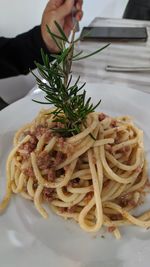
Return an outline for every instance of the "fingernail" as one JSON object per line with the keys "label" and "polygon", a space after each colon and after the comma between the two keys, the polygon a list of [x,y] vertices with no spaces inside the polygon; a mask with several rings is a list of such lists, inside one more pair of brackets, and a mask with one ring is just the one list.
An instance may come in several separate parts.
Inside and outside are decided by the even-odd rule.
{"label": "fingernail", "polygon": [[76,15],[76,18],[79,22],[81,20],[83,16],[83,12],[79,11]]}

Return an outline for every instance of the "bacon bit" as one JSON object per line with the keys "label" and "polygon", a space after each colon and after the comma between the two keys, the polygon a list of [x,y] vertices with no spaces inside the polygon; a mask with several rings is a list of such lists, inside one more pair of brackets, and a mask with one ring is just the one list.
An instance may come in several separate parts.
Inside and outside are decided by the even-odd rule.
{"label": "bacon bit", "polygon": [[135,171],[138,173],[140,173],[142,170],[143,169],[139,166],[138,166]]}
{"label": "bacon bit", "polygon": [[56,123],[58,124],[56,124],[58,128],[64,128],[65,127],[63,123],[59,122]]}
{"label": "bacon bit", "polygon": [[26,157],[27,158],[30,154],[36,147],[38,141],[36,137],[35,136],[31,136],[30,140],[24,144],[23,143],[20,147],[20,150],[25,150],[27,152],[25,156],[25,154],[20,152],[21,155]]}
{"label": "bacon bit", "polygon": [[105,188],[109,185],[110,181],[111,180],[106,180],[103,184],[104,189]]}
{"label": "bacon bit", "polygon": [[148,180],[147,179],[146,186],[149,187],[150,187],[150,181]]}
{"label": "bacon bit", "polygon": [[58,139],[58,145],[59,145],[61,150],[65,153],[69,155],[67,156],[71,156],[74,151],[74,146],[71,144],[66,142],[65,139],[66,138],[60,137]]}
{"label": "bacon bit", "polygon": [[46,186],[43,190],[43,199],[49,202],[53,201],[55,199],[54,195],[55,193],[55,189],[50,188],[46,188]]}
{"label": "bacon bit", "polygon": [[60,122],[52,122],[51,124],[51,128],[64,128],[64,124]]}
{"label": "bacon bit", "polygon": [[22,160],[26,160],[29,159],[29,153],[23,154],[22,155],[20,151],[20,154],[22,158]]}
{"label": "bacon bit", "polygon": [[74,188],[78,187],[80,182],[80,178],[76,178],[74,179],[69,182],[70,186],[72,186]]}
{"label": "bacon bit", "polygon": [[67,209],[68,213],[74,213],[76,209],[77,206],[75,205],[71,207],[70,207]]}
{"label": "bacon bit", "polygon": [[94,193],[92,192],[88,192],[90,193],[87,193],[84,199],[84,201],[87,205],[89,202],[93,197]]}
{"label": "bacon bit", "polygon": [[66,155],[60,151],[58,151],[56,155],[55,164],[55,166],[59,165],[61,163],[66,159]]}
{"label": "bacon bit", "polygon": [[53,164],[53,162],[51,158],[50,154],[45,151],[43,151],[38,155],[37,160],[37,164],[39,168],[39,169],[44,170],[52,166]]}
{"label": "bacon bit", "polygon": [[44,139],[46,144],[48,144],[50,140],[51,140],[54,135],[53,134],[49,129],[45,134]]}
{"label": "bacon bit", "polygon": [[23,170],[23,172],[26,176],[31,177],[35,177],[34,172],[32,167],[33,166],[29,167],[28,168]]}
{"label": "bacon bit", "polygon": [[[141,181],[142,177],[141,178],[141,173],[139,173],[136,179],[136,183],[139,183]],[[143,190],[145,186],[144,184],[144,187],[140,187],[140,189],[136,191],[138,191]]]}
{"label": "bacon bit", "polygon": [[112,227],[108,227],[108,232],[111,233],[115,231],[116,229],[116,227],[114,226],[110,226]]}
{"label": "bacon bit", "polygon": [[125,152],[129,152],[130,151],[130,147],[129,146],[125,146],[124,148]]}
{"label": "bacon bit", "polygon": [[51,129],[56,128],[56,122],[51,121],[53,122],[50,123],[50,127]]}
{"label": "bacon bit", "polygon": [[38,140],[37,139],[33,134],[30,138],[30,143],[34,145],[37,145]]}
{"label": "bacon bit", "polygon": [[45,133],[47,132],[48,128],[47,127],[42,125],[39,125],[35,128],[34,133],[34,134],[37,138],[38,139]]}
{"label": "bacon bit", "polygon": [[113,128],[117,127],[117,120],[112,120],[110,126]]}
{"label": "bacon bit", "polygon": [[128,146],[126,146],[118,150],[118,152],[122,153],[126,153],[125,154],[129,152],[130,151],[130,147]]}
{"label": "bacon bit", "polygon": [[132,199],[130,200],[129,200],[128,204],[129,206],[133,206],[133,207],[137,206],[138,203],[134,202],[136,201]]}
{"label": "bacon bit", "polygon": [[113,152],[112,146],[110,144],[106,144],[105,147],[106,151],[107,151],[112,154]]}
{"label": "bacon bit", "polygon": [[129,206],[135,206],[135,201],[133,199],[133,192],[129,193],[127,193],[127,194],[120,197],[119,200],[119,205],[123,208]]}
{"label": "bacon bit", "polygon": [[56,178],[56,174],[54,169],[50,169],[48,173],[47,180],[51,182],[54,182]]}
{"label": "bacon bit", "polygon": [[61,138],[58,138],[58,142],[61,148],[63,149],[64,148],[65,140],[63,137],[59,137]]}
{"label": "bacon bit", "polygon": [[96,159],[93,155],[92,160],[93,164],[96,164]]}
{"label": "bacon bit", "polygon": [[118,220],[122,220],[122,218],[123,218],[121,214],[112,214],[110,217],[110,219],[114,221]]}
{"label": "bacon bit", "polygon": [[60,212],[63,213],[67,212],[67,208],[65,207],[60,207]]}
{"label": "bacon bit", "polygon": [[108,117],[106,114],[102,113],[100,113],[98,118],[100,122],[101,121],[103,120],[107,117]]}

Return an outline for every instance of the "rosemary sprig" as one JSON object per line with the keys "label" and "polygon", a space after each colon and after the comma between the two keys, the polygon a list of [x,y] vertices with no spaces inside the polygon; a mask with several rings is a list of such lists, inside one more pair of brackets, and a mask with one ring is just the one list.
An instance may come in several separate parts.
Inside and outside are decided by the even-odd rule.
{"label": "rosemary sprig", "polygon": [[64,137],[75,135],[81,131],[81,124],[85,124],[86,122],[87,115],[95,110],[98,105],[100,104],[101,100],[94,106],[91,102],[91,98],[86,99],[86,91],[82,89],[86,83],[79,85],[80,78],[79,76],[75,83],[72,83],[72,76],[71,72],[72,62],[75,61],[87,58],[101,51],[109,45],[109,44],[88,55],[82,55],[82,51],[74,55],[74,47],[76,42],[75,37],[75,26],[73,31],[71,40],[70,42],[60,25],[56,22],[54,22],[60,35],[57,35],[50,30],[48,26],[47,27],[48,32],[60,51],[59,55],[54,55],[54,59],[51,63],[49,57],[41,48],[41,52],[43,63],[43,65],[35,62],[37,69],[41,78],[40,78],[32,72],[36,79],[38,85],[41,90],[46,94],[45,96],[46,102],[41,102],[34,100],[32,100],[38,103],[49,104],[53,104],[56,108],[52,113],[54,117],[53,121],[58,125],[62,126],[53,128],[54,131],[59,133]]}

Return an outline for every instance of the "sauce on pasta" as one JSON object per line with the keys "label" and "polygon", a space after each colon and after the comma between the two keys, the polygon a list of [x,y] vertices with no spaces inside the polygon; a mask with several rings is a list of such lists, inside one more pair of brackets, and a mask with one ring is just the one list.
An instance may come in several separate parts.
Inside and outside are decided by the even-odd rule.
{"label": "sauce on pasta", "polygon": [[12,193],[18,194],[27,199],[33,201],[36,209],[44,218],[48,218],[48,206],[52,211],[66,219],[70,218],[78,222],[81,228],[88,232],[95,232],[100,230],[102,226],[107,227],[109,232],[113,232],[116,238],[120,239],[120,233],[119,226],[131,224],[146,228],[150,226],[150,211],[138,217],[131,215],[131,211],[136,207],[142,203],[144,196],[144,190],[148,179],[143,140],[143,132],[135,126],[131,118],[126,116],[122,117],[113,118],[102,113],[93,112],[87,116],[86,127],[81,125],[81,133],[68,138],[64,138],[53,132],[52,128],[58,126],[53,120],[52,109],[48,110],[42,109],[33,122],[23,127],[15,134],[14,141],[14,147],[8,157],[6,169],[7,171],[7,179],[6,194],[0,206],[1,212],[5,209],[11,197]]}

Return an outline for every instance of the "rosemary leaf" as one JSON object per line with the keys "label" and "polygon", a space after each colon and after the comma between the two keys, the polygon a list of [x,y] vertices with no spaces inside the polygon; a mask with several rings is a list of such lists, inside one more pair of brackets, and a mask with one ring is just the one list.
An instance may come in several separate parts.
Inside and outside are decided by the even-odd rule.
{"label": "rosemary leaf", "polygon": [[[96,54],[100,52],[110,44],[105,46],[90,54],[81,56],[83,54],[83,50],[79,52],[74,55],[74,46],[78,39],[75,40],[75,33],[76,25],[74,28],[72,35],[71,41],[69,41],[61,26],[55,21],[55,25],[58,31],[58,34],[53,33],[47,25],[47,30],[50,36],[58,48],[60,53],[56,55],[52,55],[54,60],[52,62],[49,57],[41,48],[41,53],[43,64],[35,62],[40,77],[35,74],[31,71],[35,77],[39,87],[45,94],[44,99],[45,97],[46,102],[39,101],[34,99],[33,101],[37,103],[54,105],[56,107],[50,112],[53,116],[53,121],[57,126],[51,129],[62,136],[66,137],[78,134],[81,130],[81,125],[84,125],[86,123],[86,119],[89,113],[93,112],[97,108],[101,101],[101,100],[94,106],[91,102],[91,97],[86,98],[86,92],[84,89],[86,83],[80,84],[80,75],[73,84],[73,79],[71,70],[72,62],[78,60],[85,59]],[[93,138],[93,135],[89,135]]]}
{"label": "rosemary leaf", "polygon": [[82,57],[76,58],[72,60],[75,61],[76,61],[85,59],[94,55],[100,52],[109,46],[111,44],[108,44],[103,47],[89,54]]}

